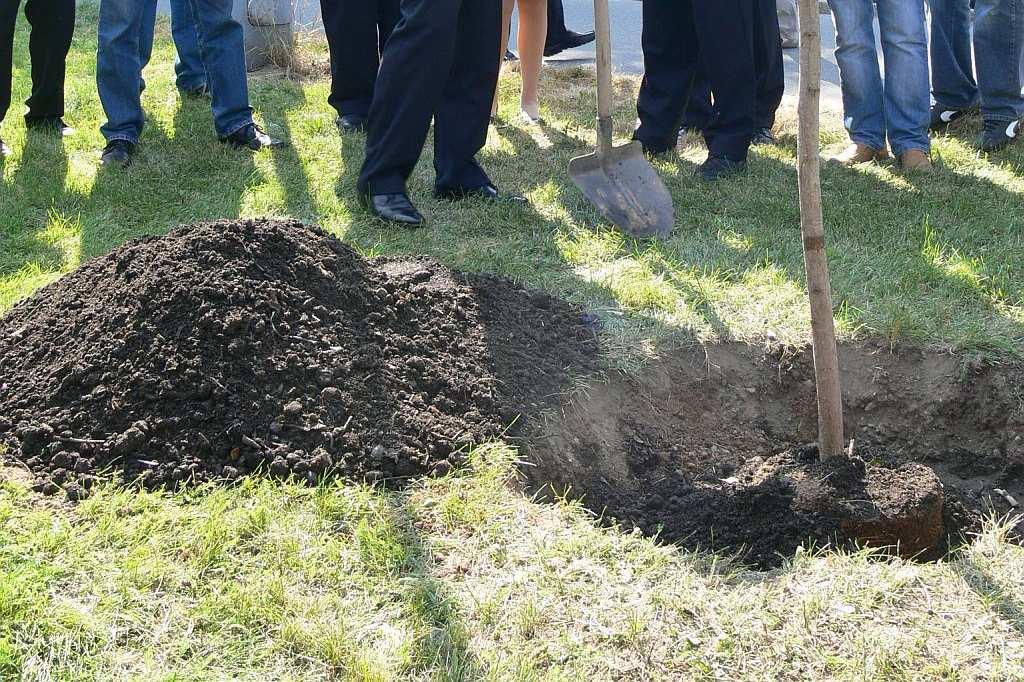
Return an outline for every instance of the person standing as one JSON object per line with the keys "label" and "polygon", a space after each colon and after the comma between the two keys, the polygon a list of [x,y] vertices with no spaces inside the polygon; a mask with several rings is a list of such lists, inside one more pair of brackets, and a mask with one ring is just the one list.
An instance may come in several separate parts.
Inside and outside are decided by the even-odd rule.
{"label": "person standing", "polygon": [[704,180],[712,181],[743,171],[755,126],[756,80],[754,37],[754,3],[749,0],[643,0],[643,47],[645,71],[638,99],[639,125],[634,135],[648,155],[659,155],[674,148],[695,80],[702,71],[715,97],[715,115],[702,130],[710,153],[697,172]]}
{"label": "person standing", "polygon": [[1024,5],[1014,0],[977,0],[974,13],[973,38],[973,60],[970,0],[930,0],[932,13],[931,32],[931,63],[934,82],[932,92],[935,103],[931,112],[931,129],[941,130],[955,120],[980,107],[985,128],[976,145],[983,151],[997,151],[1024,136],[1021,129],[1024,113]]}
{"label": "person standing", "polygon": [[782,47],[786,49],[798,48],[800,35],[798,20],[798,13],[796,0],[777,0],[777,14],[779,23]]}
{"label": "person standing", "polygon": [[366,155],[357,184],[361,203],[373,214],[386,221],[411,227],[421,226],[425,220],[407,196],[406,184],[423,150],[430,125],[434,120],[435,197],[452,201],[470,197],[498,200],[502,197],[474,156],[486,143],[492,101],[499,74],[502,8],[501,0],[403,0],[401,18],[385,48],[367,123]]}
{"label": "person standing", "polygon": [[573,49],[591,43],[596,39],[593,31],[585,33],[579,33],[568,29],[565,20],[563,0],[547,0],[547,32],[543,57],[553,57],[569,49]]}
{"label": "person standing", "polygon": [[176,86],[183,96],[191,98],[200,98],[209,97],[209,77],[202,56],[196,23],[189,0],[170,0],[171,31],[176,50],[175,61]]}
{"label": "person standing", "polygon": [[336,125],[342,133],[362,132],[365,128],[380,66],[380,58],[391,35],[400,18],[400,0],[320,0],[321,10],[330,53],[332,83],[328,102],[337,111]]}
{"label": "person standing", "polygon": [[[548,0],[503,0],[502,23],[502,34],[505,38],[500,45],[499,55],[505,55],[508,49],[508,39],[513,11],[518,4],[519,18],[517,36],[522,86],[520,105],[520,118],[527,124],[536,125],[541,123],[539,99],[539,84],[543,61],[545,42],[548,32]],[[498,102],[496,92],[492,109],[492,116],[496,115]]]}
{"label": "person standing", "polygon": [[[137,148],[144,123],[144,115],[141,105],[141,93],[145,86],[141,72],[150,58],[157,0],[100,0],[97,60],[97,82],[101,103],[108,119],[100,129],[107,142],[101,157],[104,164],[126,165],[130,162]],[[278,144],[255,125],[248,99],[243,31],[241,25],[231,17],[232,0],[187,0],[195,20],[202,60],[207,68],[215,128],[220,141],[232,147],[257,150]]]}
{"label": "person standing", "polygon": [[[29,46],[31,65],[32,92],[26,103],[28,108],[25,118],[27,128],[52,130],[66,136],[74,131],[63,122],[65,100],[64,96],[66,61],[74,33],[76,11],[75,0],[26,0],[24,12],[31,27]],[[0,0],[0,123],[4,119],[10,107],[12,95],[14,34],[20,0]],[[0,139],[0,157],[9,155],[12,150]]]}
{"label": "person standing", "polygon": [[[756,96],[754,130],[751,143],[755,145],[774,144],[776,140],[773,130],[777,113],[785,93],[785,70],[782,39],[780,33],[780,23],[775,0],[756,0],[757,21],[754,34],[754,49],[756,73]],[[701,69],[695,77],[693,88],[682,124],[683,130],[702,131],[711,125],[714,118],[711,88]]]}
{"label": "person standing", "polygon": [[[852,144],[832,160],[845,166],[888,158],[886,139],[904,170],[931,170],[929,128],[929,72],[924,0],[829,0],[836,26],[836,58],[840,71],[845,124]],[[876,6],[884,60],[884,81],[879,65],[874,27]]]}

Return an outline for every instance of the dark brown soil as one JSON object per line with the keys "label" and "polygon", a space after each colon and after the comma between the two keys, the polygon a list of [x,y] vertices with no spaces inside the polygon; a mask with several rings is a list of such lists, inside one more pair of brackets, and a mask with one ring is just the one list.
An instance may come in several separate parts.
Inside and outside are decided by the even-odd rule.
{"label": "dark brown soil", "polygon": [[455,273],[427,259],[366,260],[327,233],[292,222],[244,221],[199,225],[131,243],[84,266],[15,307],[0,323],[0,437],[10,445],[9,452],[38,476],[37,488],[53,494],[62,486],[71,498],[82,496],[99,474],[110,473],[155,489],[218,478],[231,479],[255,471],[314,480],[328,474],[387,481],[450,470],[472,443],[500,437],[509,426],[522,426],[521,415],[554,403],[573,377],[593,369],[597,338],[582,311],[503,279]]}
{"label": "dark brown soil", "polygon": [[[759,566],[773,566],[806,540],[832,545],[853,538],[876,545],[901,544],[901,554],[918,554],[938,532],[947,540],[977,528],[982,514],[1020,514],[998,490],[1024,502],[1024,413],[1020,397],[1024,371],[1020,366],[993,367],[967,363],[956,357],[870,344],[841,347],[848,438],[855,439],[858,460],[853,465],[823,465],[802,444],[814,441],[817,422],[810,350],[795,354],[737,344],[677,349],[654,364],[640,377],[610,376],[588,387],[586,397],[549,416],[529,448],[533,465],[522,470],[528,490],[569,492],[606,521],[617,521],[689,548],[709,548],[740,554]],[[939,480],[945,505],[935,505]]]}

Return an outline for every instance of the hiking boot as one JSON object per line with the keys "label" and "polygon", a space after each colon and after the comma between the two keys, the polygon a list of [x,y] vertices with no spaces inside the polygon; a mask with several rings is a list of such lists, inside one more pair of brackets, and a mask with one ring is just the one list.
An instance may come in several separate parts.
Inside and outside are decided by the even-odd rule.
{"label": "hiking boot", "polygon": [[899,165],[904,171],[919,172],[929,172],[934,169],[928,154],[921,150],[915,149],[910,149],[903,152],[899,157]]}
{"label": "hiking boot", "polygon": [[746,169],[746,162],[732,160],[725,157],[710,156],[697,170],[697,175],[702,179],[708,182],[714,182],[724,178],[738,174]]}
{"label": "hiking boot", "polygon": [[985,121],[984,130],[976,144],[981,151],[991,152],[1000,150],[1021,138],[1021,124],[1024,119],[1020,119],[1012,122],[1002,121]]}
{"label": "hiking boot", "polygon": [[284,142],[272,138],[268,135],[258,126],[254,123],[250,123],[237,131],[226,137],[221,139],[220,141],[235,149],[248,149],[254,151],[258,151],[265,148],[284,146]]}
{"label": "hiking boot", "polygon": [[777,144],[777,139],[770,128],[766,127],[756,130],[751,140],[751,145],[757,146],[762,145],[772,145]]}
{"label": "hiking boot", "polygon": [[955,121],[978,111],[978,108],[954,109],[937,104],[931,107],[930,124],[930,130],[937,131],[943,130]]}
{"label": "hiking boot", "polygon": [[101,156],[101,163],[105,166],[119,166],[124,167],[129,165],[136,150],[136,145],[129,141],[120,139],[116,139],[109,142],[104,149]]}
{"label": "hiking boot", "polygon": [[829,161],[845,166],[849,166],[885,160],[890,157],[886,149],[876,149],[860,143],[853,143],[842,152],[829,158]]}

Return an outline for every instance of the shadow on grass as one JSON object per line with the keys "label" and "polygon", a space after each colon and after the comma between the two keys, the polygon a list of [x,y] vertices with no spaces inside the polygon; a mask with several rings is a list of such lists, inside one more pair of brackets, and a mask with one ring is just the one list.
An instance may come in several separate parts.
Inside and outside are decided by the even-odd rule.
{"label": "shadow on grass", "polygon": [[[41,270],[58,270],[66,267],[67,255],[58,245],[59,235],[47,235],[52,223],[57,223],[70,218],[63,209],[67,204],[75,202],[78,197],[66,188],[69,161],[63,138],[51,133],[31,129],[26,131],[24,148],[21,153],[20,164],[13,173],[9,182],[0,182],[0,214],[5,217],[4,224],[0,225],[0,243],[5,247],[0,250],[0,277],[13,276],[27,266]],[[3,166],[0,165],[1,179]]]}
{"label": "shadow on grass", "polygon": [[1009,585],[992,575],[989,571],[975,563],[971,562],[967,565],[959,564],[954,565],[961,578],[980,599],[992,610],[1008,622],[1020,635],[1024,635],[1024,602],[1021,598],[1020,585]]}

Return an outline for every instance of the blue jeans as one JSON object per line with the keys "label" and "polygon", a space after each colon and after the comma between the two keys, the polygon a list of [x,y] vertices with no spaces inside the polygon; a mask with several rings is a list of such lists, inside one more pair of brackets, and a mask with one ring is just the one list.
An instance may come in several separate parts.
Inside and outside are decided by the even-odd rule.
{"label": "blue jeans", "polygon": [[205,66],[202,60],[195,18],[188,0],[170,0],[171,29],[176,51],[175,68],[177,88],[184,91],[197,90],[207,85],[209,80]]}
{"label": "blue jeans", "polygon": [[975,81],[972,54],[970,0],[930,0],[932,12],[932,38],[931,59],[933,75],[933,96],[937,104],[950,109],[966,109],[980,104],[984,119],[994,121],[1014,121],[1024,116],[1024,0],[976,0],[973,47],[977,66],[977,81]]}
{"label": "blue jeans", "polygon": [[[140,95],[145,86],[141,73],[151,56],[156,0],[101,0],[98,33],[97,68],[97,83],[100,99],[108,120],[100,129],[107,141],[122,140],[138,143],[144,124]],[[231,16],[232,0],[187,0],[196,19],[199,48],[203,63],[209,65],[213,118],[218,137],[224,138],[252,123],[252,110],[248,102],[243,29]]]}
{"label": "blue jeans", "polygon": [[[852,141],[877,149],[884,149],[887,137],[894,154],[899,155],[909,150],[929,151],[930,94],[928,55],[924,0],[829,0],[837,30],[836,60],[840,69],[845,124]],[[875,6],[877,6],[885,68],[884,81],[880,70],[874,28]]]}

